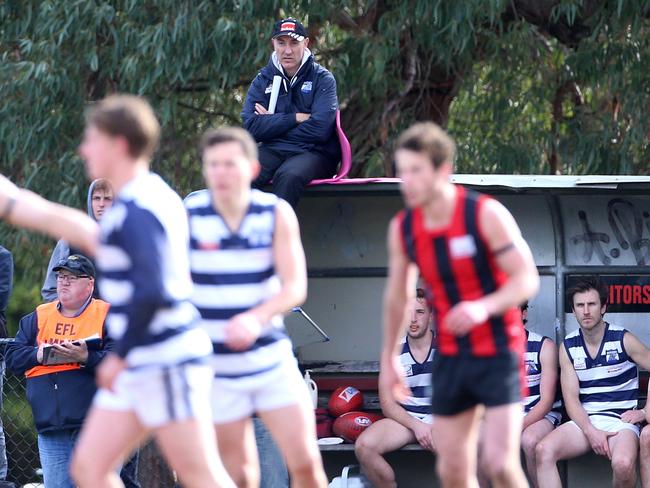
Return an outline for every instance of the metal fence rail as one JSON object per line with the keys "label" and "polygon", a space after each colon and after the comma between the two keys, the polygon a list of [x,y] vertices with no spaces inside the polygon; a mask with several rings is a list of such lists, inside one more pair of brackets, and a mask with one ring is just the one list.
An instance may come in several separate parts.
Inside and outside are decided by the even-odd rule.
{"label": "metal fence rail", "polygon": [[[37,435],[33,421],[31,408],[26,397],[26,386],[24,376],[17,376],[4,367],[6,347],[14,339],[0,339],[0,374],[4,369],[4,375],[0,375],[1,401],[0,405],[2,424],[4,432],[4,447],[6,454],[8,469],[6,480],[20,486],[32,483],[42,487],[41,470],[37,440]],[[127,484],[126,488],[172,488],[177,486],[173,475],[153,443],[150,443],[140,449],[137,461],[136,484]],[[0,461],[3,448],[0,436]]]}

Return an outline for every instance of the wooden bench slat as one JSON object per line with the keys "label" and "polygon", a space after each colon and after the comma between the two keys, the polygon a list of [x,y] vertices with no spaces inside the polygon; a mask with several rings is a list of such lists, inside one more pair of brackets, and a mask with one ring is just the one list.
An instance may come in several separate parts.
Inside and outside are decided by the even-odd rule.
{"label": "wooden bench slat", "polygon": [[[322,451],[354,451],[354,444],[348,443],[343,443],[341,444],[327,445],[323,445],[319,444],[319,449]],[[425,450],[419,444],[415,443],[416,444],[409,444],[398,450],[413,451],[421,451]]]}
{"label": "wooden bench slat", "polygon": [[378,391],[378,377],[376,376],[363,377],[359,376],[320,377],[312,376],[312,378],[318,387],[319,391],[326,391],[331,392],[341,386],[352,386],[362,391]]}
{"label": "wooden bench slat", "polygon": [[312,374],[326,374],[349,373],[357,374],[362,373],[379,373],[379,361],[370,361],[349,360],[345,361],[302,361],[300,364],[302,370],[310,370]]}

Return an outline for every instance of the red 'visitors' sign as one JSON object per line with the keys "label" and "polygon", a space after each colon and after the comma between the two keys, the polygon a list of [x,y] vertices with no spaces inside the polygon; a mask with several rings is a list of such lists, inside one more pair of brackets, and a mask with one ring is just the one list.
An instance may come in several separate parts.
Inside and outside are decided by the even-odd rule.
{"label": "red 'visitors' sign", "polygon": [[[650,274],[622,274],[618,275],[599,275],[600,279],[609,287],[609,297],[608,312],[625,313],[645,313],[650,312]],[[566,290],[586,277],[585,275],[568,275],[566,278]],[[565,298],[565,313],[572,313],[571,303]]]}

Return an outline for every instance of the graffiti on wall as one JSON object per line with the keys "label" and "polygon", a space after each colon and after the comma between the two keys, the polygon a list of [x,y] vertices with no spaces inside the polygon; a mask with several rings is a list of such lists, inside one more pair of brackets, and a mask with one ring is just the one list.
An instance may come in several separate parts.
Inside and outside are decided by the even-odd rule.
{"label": "graffiti on wall", "polygon": [[[570,241],[573,245],[582,247],[581,255],[584,263],[590,263],[594,257],[603,265],[615,264],[615,260],[621,257],[622,252],[629,251],[633,254],[636,264],[642,266],[650,263],[650,212],[641,208],[625,198],[612,198],[607,205],[607,224],[602,228],[595,228],[587,211],[583,209],[577,211],[582,233],[571,237]],[[602,223],[602,219],[592,219]]]}

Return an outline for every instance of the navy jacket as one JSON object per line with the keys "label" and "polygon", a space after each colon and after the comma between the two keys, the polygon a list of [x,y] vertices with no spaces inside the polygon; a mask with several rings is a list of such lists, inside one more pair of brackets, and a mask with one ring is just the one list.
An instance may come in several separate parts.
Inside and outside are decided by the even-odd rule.
{"label": "navy jacket", "polygon": [[[27,398],[31,406],[36,428],[39,433],[64,429],[81,427],[96,391],[95,376],[95,368],[114,344],[107,335],[104,325],[104,338],[103,349],[98,351],[89,350],[86,365],[79,369],[26,378]],[[8,344],[6,355],[7,366],[17,375],[22,375],[28,370],[40,364],[36,361],[37,348],[38,321],[36,311],[21,318],[18,332],[13,343]]]}
{"label": "navy jacket", "polygon": [[[251,133],[257,142],[287,157],[297,154],[310,151],[320,152],[330,156],[338,162],[340,158],[340,147],[335,128],[335,119],[338,106],[336,83],[333,75],[326,69],[315,62],[311,54],[293,78],[293,83],[276,64],[272,55],[267,66],[262,69],[253,81],[247,94],[242,113],[243,127]],[[282,76],[283,80],[276,105],[275,113],[271,115],[255,115],[255,103],[259,103],[268,109],[273,78],[277,75]],[[295,113],[311,113],[310,119],[300,124],[296,122]]]}
{"label": "navy jacket", "polygon": [[8,337],[6,322],[6,311],[13,286],[13,258],[11,252],[0,245],[0,337],[4,338]]}

